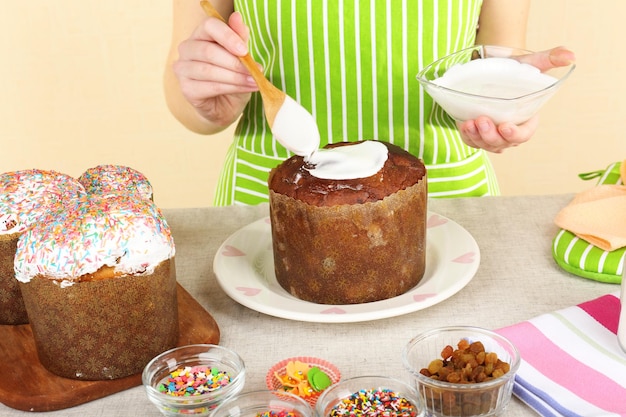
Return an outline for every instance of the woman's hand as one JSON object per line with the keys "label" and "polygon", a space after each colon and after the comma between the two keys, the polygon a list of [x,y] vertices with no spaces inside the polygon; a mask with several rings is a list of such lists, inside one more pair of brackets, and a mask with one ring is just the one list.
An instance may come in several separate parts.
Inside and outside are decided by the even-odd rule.
{"label": "woman's hand", "polygon": [[226,127],[234,122],[240,115],[250,98],[250,93],[258,90],[256,83],[238,57],[246,55],[249,30],[238,13],[232,13],[227,24],[216,18],[207,18],[197,27],[189,38],[179,44],[178,49],[179,57],[173,64],[173,70],[185,99],[192,105],[201,116],[213,124]]}
{"label": "woman's hand", "polygon": [[575,61],[575,54],[563,46],[559,46],[551,49],[517,57],[520,62],[526,63],[534,66],[538,68],[543,72],[556,67],[565,66]]}
{"label": "woman's hand", "polygon": [[[471,147],[484,149],[490,152],[500,153],[506,149],[527,142],[535,132],[539,124],[539,116],[535,115],[527,121],[518,125],[511,123],[502,123],[496,126],[490,118],[483,116],[476,119],[457,123],[457,127],[464,142]],[[576,59],[574,53],[563,47],[557,47],[552,49],[531,54],[518,58],[522,62],[530,64],[544,71],[556,67],[568,65]]]}
{"label": "woman's hand", "polygon": [[483,149],[490,152],[497,153],[502,153],[505,149],[516,146],[529,140],[535,132],[539,123],[539,116],[536,115],[527,121],[519,125],[511,123],[502,123],[496,126],[494,122],[488,117],[482,116],[474,120],[470,120],[463,122],[457,122],[457,126],[460,132],[462,140],[471,147]]}

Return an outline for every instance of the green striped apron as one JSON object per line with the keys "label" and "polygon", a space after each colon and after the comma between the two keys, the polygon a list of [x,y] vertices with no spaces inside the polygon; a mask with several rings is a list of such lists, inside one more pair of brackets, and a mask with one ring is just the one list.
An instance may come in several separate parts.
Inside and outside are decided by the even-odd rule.
{"label": "green striped apron", "polygon": [[[481,1],[435,0],[235,0],[235,6],[251,30],[249,47],[252,55],[263,67],[268,78],[312,113],[319,126],[322,146],[328,143],[369,139],[392,142],[421,158],[428,168],[429,197],[483,196],[499,193],[493,170],[486,153],[467,146],[461,140],[454,121],[423,92],[415,77],[420,69],[443,56],[474,44]],[[260,94],[254,93],[240,120],[221,175],[215,199],[215,205],[256,204],[268,200],[267,179],[270,170],[291,155],[274,140],[265,120]]]}

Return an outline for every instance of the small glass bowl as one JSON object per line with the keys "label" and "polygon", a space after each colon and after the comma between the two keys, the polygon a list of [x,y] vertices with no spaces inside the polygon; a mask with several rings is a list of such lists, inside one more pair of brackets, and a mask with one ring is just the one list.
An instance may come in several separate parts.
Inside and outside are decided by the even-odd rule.
{"label": "small glass bowl", "polygon": [[[397,414],[391,415],[420,417],[424,415],[424,409],[421,399],[415,389],[408,384],[392,377],[380,376],[361,376],[352,378],[345,379],[333,385],[325,390],[318,399],[315,409],[318,417],[329,417],[334,407],[349,403],[351,396],[358,393],[362,396],[370,392],[392,391],[396,397],[403,398],[409,402],[406,414],[401,411],[401,408],[397,410]],[[356,414],[348,414],[351,415],[372,415],[355,411]]]}
{"label": "small glass bowl", "polygon": [[[436,328],[417,336],[408,342],[403,351],[402,358],[403,365],[411,374],[416,388],[422,398],[428,414],[436,417],[475,416],[494,416],[503,414],[511,398],[515,375],[520,365],[520,354],[514,345],[506,338],[492,331],[476,327],[464,326]],[[421,369],[428,367],[431,361],[441,358],[441,352],[448,345],[456,350],[460,339],[466,339],[471,343],[477,341],[481,341],[487,353],[494,352],[500,360],[509,363],[511,369],[502,376],[481,383],[453,383],[433,379],[420,373]]]}
{"label": "small glass bowl", "polygon": [[306,401],[295,395],[286,392],[265,390],[244,393],[231,398],[225,401],[213,410],[210,417],[265,417],[285,415],[292,417],[314,417],[313,410]]}
{"label": "small glass bowl", "polygon": [[[149,399],[164,415],[172,417],[182,415],[208,416],[213,409],[222,402],[240,393],[244,386],[246,373],[244,361],[236,352],[221,346],[209,344],[197,344],[174,348],[155,357],[146,366],[142,374],[142,381]],[[208,392],[194,395],[180,396],[161,391],[158,387],[166,387],[168,378],[177,371],[188,367],[192,368],[197,367],[213,369],[220,375],[227,374],[231,379],[224,385],[211,387]],[[221,377],[214,377],[218,382]]]}
{"label": "small glass bowl", "polygon": [[[480,116],[488,116],[497,124],[508,122],[519,124],[529,120],[550,99],[574,70],[575,64],[553,68],[542,73],[530,74],[526,71],[520,71],[521,67],[515,61],[524,62],[524,57],[534,52],[527,50],[500,46],[478,45],[448,55],[428,65],[419,72],[416,78],[428,94],[452,117],[458,121],[472,120]],[[492,58],[507,58],[511,60],[495,60],[481,64],[481,70],[464,76],[464,87],[458,89],[442,81],[445,74],[454,67],[458,74],[460,64],[466,64],[474,60],[486,60]],[[492,92],[497,84],[499,94]]]}

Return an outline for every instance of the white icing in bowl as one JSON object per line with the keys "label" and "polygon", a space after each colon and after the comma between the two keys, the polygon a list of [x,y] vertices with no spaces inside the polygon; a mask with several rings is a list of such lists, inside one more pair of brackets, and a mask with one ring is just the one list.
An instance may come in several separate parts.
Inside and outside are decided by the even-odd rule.
{"label": "white icing in bowl", "polygon": [[552,97],[576,67],[574,63],[541,72],[536,67],[523,63],[533,51],[497,46],[478,45],[453,53],[426,66],[417,75],[417,79],[424,89],[441,108],[453,118],[458,121],[474,120],[480,116],[487,116],[497,124],[506,122],[521,124],[534,116],[547,101]]}
{"label": "white icing in bowl", "polygon": [[464,93],[497,98],[512,99],[524,96],[546,88],[558,81],[556,78],[540,72],[538,68],[518,61],[513,58],[492,58],[473,60],[467,63],[452,66],[442,77],[433,80],[434,84]]}

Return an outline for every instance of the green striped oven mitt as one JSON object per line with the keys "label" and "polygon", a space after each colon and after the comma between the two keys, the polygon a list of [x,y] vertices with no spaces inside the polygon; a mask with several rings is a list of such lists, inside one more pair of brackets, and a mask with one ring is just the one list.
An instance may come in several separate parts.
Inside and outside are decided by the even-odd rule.
{"label": "green striped oven mitt", "polygon": [[[567,230],[561,229],[554,238],[552,248],[553,256],[558,265],[567,271],[578,276],[608,283],[621,284],[621,272],[626,250],[626,246],[612,251],[607,251],[591,244]],[[597,185],[610,184],[623,185],[620,173],[621,162],[617,162],[610,165],[604,170],[581,174],[579,176],[584,180],[598,179]]]}

